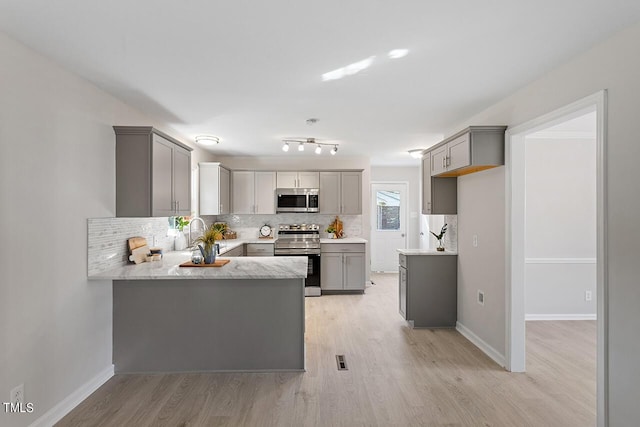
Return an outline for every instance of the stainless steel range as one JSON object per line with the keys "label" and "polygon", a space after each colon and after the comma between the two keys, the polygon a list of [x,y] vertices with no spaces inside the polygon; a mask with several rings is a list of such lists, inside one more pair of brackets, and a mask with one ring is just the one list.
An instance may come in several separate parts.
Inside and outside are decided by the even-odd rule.
{"label": "stainless steel range", "polygon": [[284,224],[278,226],[278,236],[274,244],[274,256],[304,256],[308,257],[308,271],[305,283],[305,296],[320,296],[321,292],[320,285],[320,226],[316,224]]}

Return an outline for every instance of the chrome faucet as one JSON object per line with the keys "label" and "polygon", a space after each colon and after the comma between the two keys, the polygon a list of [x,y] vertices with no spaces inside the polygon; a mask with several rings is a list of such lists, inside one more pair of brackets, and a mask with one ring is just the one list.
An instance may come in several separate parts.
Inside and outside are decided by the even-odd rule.
{"label": "chrome faucet", "polygon": [[199,217],[192,217],[189,223],[188,236],[188,248],[192,248],[193,243],[192,241],[191,234],[192,226],[195,221],[199,221],[202,225],[202,230],[203,234],[206,228],[206,225],[203,219]]}

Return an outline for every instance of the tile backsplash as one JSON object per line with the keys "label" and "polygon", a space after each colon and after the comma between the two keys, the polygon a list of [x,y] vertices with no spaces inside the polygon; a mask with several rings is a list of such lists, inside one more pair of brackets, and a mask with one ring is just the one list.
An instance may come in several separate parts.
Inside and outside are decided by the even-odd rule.
{"label": "tile backsplash", "polygon": [[167,236],[168,224],[168,217],[158,217],[154,218],[88,218],[88,274],[91,275],[126,264],[128,260],[129,253],[127,243],[128,238],[139,236],[145,237],[150,247],[160,247],[166,251],[173,250],[174,237]]}
{"label": "tile backsplash", "polygon": [[[280,224],[320,224],[321,237],[327,237],[323,230],[335,219],[336,215],[316,214],[291,213],[289,214],[261,215],[220,215],[216,217],[202,217],[209,224],[215,221],[226,222],[232,230],[238,232],[238,238],[249,239],[258,237],[259,229],[262,225],[267,224],[271,226],[275,231]],[[362,215],[338,215],[343,222],[343,225],[345,237],[363,237]]]}
{"label": "tile backsplash", "polygon": [[446,249],[455,252],[458,250],[457,246],[457,215],[445,215],[444,218],[445,223],[448,224],[447,231],[444,237],[444,244]]}

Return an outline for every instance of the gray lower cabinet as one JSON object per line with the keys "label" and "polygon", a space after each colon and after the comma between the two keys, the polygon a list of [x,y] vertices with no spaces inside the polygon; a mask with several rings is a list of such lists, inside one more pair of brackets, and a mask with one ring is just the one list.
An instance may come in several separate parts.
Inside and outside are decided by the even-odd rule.
{"label": "gray lower cabinet", "polygon": [[399,313],[415,327],[438,328],[455,327],[457,319],[457,255],[409,255],[399,254],[400,267],[399,278]]}
{"label": "gray lower cabinet", "polygon": [[116,137],[116,217],[140,217],[186,215],[191,215],[191,148],[171,137],[151,127],[135,126],[114,126]]}
{"label": "gray lower cabinet", "polygon": [[247,243],[246,246],[246,256],[274,256],[274,243]]}
{"label": "gray lower cabinet", "polygon": [[341,244],[325,244],[321,245],[321,269],[320,274],[321,290],[326,291],[363,291],[365,287],[366,274],[365,269],[365,244],[359,243],[351,243]]}
{"label": "gray lower cabinet", "polygon": [[243,244],[222,254],[221,256],[224,257],[240,257],[244,256],[245,249],[245,245]]}

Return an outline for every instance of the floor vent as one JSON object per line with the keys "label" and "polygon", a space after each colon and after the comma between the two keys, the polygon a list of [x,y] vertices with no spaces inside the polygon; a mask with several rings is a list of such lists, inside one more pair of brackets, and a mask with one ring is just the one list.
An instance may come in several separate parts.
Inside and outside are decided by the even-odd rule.
{"label": "floor vent", "polygon": [[346,363],[346,359],[344,355],[336,355],[337,367],[339,371],[342,370],[348,370],[347,364]]}

